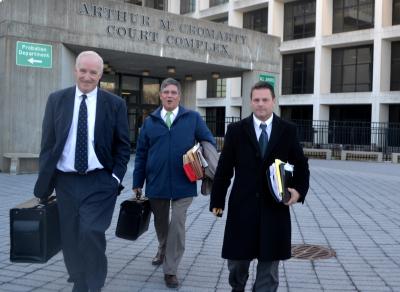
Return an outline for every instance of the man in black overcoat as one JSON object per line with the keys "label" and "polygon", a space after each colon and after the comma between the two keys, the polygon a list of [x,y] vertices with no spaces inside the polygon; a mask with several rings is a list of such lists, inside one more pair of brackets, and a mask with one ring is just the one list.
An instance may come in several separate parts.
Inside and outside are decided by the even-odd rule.
{"label": "man in black overcoat", "polygon": [[100,291],[104,284],[107,272],[106,244],[105,231],[110,225],[117,195],[122,187],[121,183],[126,171],[130,155],[129,135],[126,105],[123,99],[97,87],[103,72],[103,59],[94,51],[84,51],[77,56],[75,68],[76,85],[50,94],[47,102],[42,129],[41,150],[39,160],[39,173],[34,192],[35,196],[45,200],[55,189],[58,204],[62,250],[66,267],[69,274],[69,281],[74,283],[73,292]]}
{"label": "man in black overcoat", "polygon": [[[299,143],[295,125],[281,119],[273,113],[275,98],[273,86],[266,82],[258,82],[252,87],[250,95],[251,108],[253,113],[248,117],[238,122],[230,124],[225,135],[224,145],[215,175],[210,201],[210,210],[216,215],[221,216],[225,206],[225,200],[233,175],[234,179],[228,203],[228,210],[222,252],[222,257],[228,259],[229,281],[233,291],[244,291],[248,277],[248,271],[250,263],[253,259],[258,259],[256,280],[253,287],[253,291],[277,291],[279,283],[279,261],[291,258],[291,226],[289,205],[299,202],[303,203],[309,187],[309,173],[308,162]],[[294,174],[290,190],[291,198],[287,203],[277,202],[268,189],[266,170],[276,158],[294,165]],[[262,139],[267,146],[259,145]]]}

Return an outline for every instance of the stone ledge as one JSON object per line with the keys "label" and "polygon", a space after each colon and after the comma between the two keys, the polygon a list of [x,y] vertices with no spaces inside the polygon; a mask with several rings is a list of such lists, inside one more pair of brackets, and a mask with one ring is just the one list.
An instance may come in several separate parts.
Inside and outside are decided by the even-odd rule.
{"label": "stone ledge", "polygon": [[321,159],[331,160],[332,158],[332,150],[330,149],[319,149],[307,148],[303,148],[304,155],[308,157],[308,158]]}
{"label": "stone ledge", "polygon": [[3,171],[12,174],[19,174],[34,173],[38,171],[39,166],[38,159],[40,154],[26,153],[3,153]]}
{"label": "stone ledge", "polygon": [[362,161],[375,161],[382,162],[382,160],[383,156],[381,152],[358,151],[346,150],[342,150],[341,153],[341,160],[345,160]]}
{"label": "stone ledge", "polygon": [[400,153],[392,153],[392,163],[399,163],[399,161]]}

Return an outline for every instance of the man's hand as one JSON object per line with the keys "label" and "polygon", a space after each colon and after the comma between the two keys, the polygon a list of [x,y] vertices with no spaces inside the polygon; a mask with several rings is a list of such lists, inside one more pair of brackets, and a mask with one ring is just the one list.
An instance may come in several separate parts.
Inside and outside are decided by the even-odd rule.
{"label": "man's hand", "polygon": [[49,199],[50,198],[46,196],[46,197],[39,198],[38,201],[39,204],[45,204]]}
{"label": "man's hand", "polygon": [[284,204],[288,206],[289,206],[295,203],[297,203],[300,197],[300,196],[299,192],[295,189],[291,188],[288,188],[289,193],[290,191],[291,196],[290,200],[286,203]]}
{"label": "man's hand", "polygon": [[222,217],[223,211],[223,209],[219,208],[213,208],[212,211],[213,214],[218,217]]}
{"label": "man's hand", "polygon": [[133,197],[136,198],[140,198],[142,193],[142,189],[140,188],[134,188],[132,189],[133,193]]}

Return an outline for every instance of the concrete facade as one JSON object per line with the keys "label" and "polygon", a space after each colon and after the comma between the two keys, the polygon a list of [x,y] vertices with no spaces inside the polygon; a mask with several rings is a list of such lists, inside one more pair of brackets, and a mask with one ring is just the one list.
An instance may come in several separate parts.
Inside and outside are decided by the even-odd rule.
{"label": "concrete facade", "polygon": [[[76,55],[82,50],[91,49],[98,51],[116,72],[141,75],[143,70],[150,70],[153,76],[167,78],[166,67],[173,66],[177,69],[174,77],[183,80],[189,73],[194,80],[203,80],[209,77],[212,72],[218,72],[221,77],[241,77],[242,87],[249,87],[248,82],[253,82],[253,78],[247,80],[248,72],[258,72],[279,75],[280,66],[279,55],[279,38],[260,33],[178,15],[179,7],[176,1],[169,1],[168,5],[173,13],[166,12],[130,4],[122,1],[88,1],[70,0],[64,1],[38,0],[23,0],[19,1],[3,0],[0,4],[0,47],[3,57],[0,61],[0,130],[2,134],[0,140],[0,158],[5,153],[38,153],[40,149],[41,123],[48,94],[53,91],[74,84],[72,72]],[[52,68],[40,68],[16,65],[16,47],[18,41],[52,46]],[[197,86],[195,81],[183,81],[185,97],[183,103],[192,108],[196,108],[196,90]],[[240,86],[232,84],[232,97],[240,98]]]}
{"label": "concrete facade", "polygon": [[[280,106],[311,106],[313,110],[312,120],[330,120],[329,113],[330,106],[339,105],[371,105],[371,122],[389,122],[389,105],[400,105],[399,92],[390,90],[391,42],[400,40],[400,25],[392,25],[393,0],[374,0],[374,28],[340,33],[333,33],[333,0],[316,0],[315,29],[315,37],[287,41],[283,41],[284,27],[284,9],[285,3],[302,2],[294,0],[230,0],[225,3],[216,6],[210,7],[209,0],[196,0],[196,10],[186,15],[196,18],[212,20],[227,16],[229,26],[243,27],[243,13],[263,8],[268,6],[268,34],[279,37],[281,41],[280,49],[281,61],[283,55],[311,51],[315,52],[314,75],[314,89],[312,94],[298,94],[282,95],[281,80],[279,80],[276,89]],[[360,44],[372,44],[374,52],[373,61],[373,89],[369,92],[331,93],[331,53],[333,48],[355,46]],[[230,103],[231,98],[228,94],[231,88],[227,88],[227,97],[211,105],[204,105],[204,101],[197,104],[201,107],[214,106],[223,106]],[[242,90],[243,100],[248,95],[248,91]],[[243,101],[243,107],[247,104]],[[171,0],[177,2],[181,0]]]}

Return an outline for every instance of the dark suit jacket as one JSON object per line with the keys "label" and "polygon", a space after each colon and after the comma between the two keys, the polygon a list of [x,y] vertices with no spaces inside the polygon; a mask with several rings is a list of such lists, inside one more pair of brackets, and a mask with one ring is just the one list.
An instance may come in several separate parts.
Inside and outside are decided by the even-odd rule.
{"label": "dark suit jacket", "polygon": [[[98,159],[107,171],[114,174],[122,181],[127,168],[126,166],[130,156],[130,147],[126,105],[124,101],[119,97],[103,90],[99,88],[97,96],[96,115],[94,135],[94,149]],[[54,191],[54,176],[57,163],[61,155],[65,145],[72,122],[75,93],[75,86],[52,93],[49,97],[46,107],[42,128],[42,135],[41,150],[39,158],[39,175],[34,190],[35,197],[43,198],[48,196]]]}
{"label": "dark suit jacket", "polygon": [[294,177],[292,187],[296,189],[301,195],[300,201],[304,201],[309,185],[309,172],[307,160],[298,141],[295,125],[281,120],[278,116],[274,115],[271,134],[267,148],[267,152],[264,159],[262,159],[254,128],[252,114],[245,119],[229,125],[224,142],[224,147],[222,151],[216,172],[210,200],[210,208],[224,208],[226,195],[232,176],[235,175],[229,199],[228,210],[222,254],[223,258],[238,260],[248,260],[256,258],[260,260],[283,260],[291,257],[291,228],[289,207],[281,203],[277,203],[268,189],[266,170],[277,158],[294,165]]}

